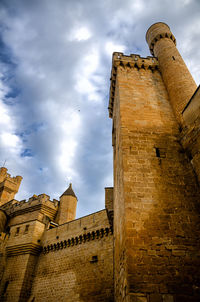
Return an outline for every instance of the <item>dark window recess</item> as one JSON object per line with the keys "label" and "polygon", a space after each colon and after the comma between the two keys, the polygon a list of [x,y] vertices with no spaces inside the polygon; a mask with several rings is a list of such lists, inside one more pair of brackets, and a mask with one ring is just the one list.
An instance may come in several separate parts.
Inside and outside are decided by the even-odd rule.
{"label": "dark window recess", "polygon": [[8,225],[6,228],[6,233],[9,234],[10,234],[10,227]]}
{"label": "dark window recess", "polygon": [[98,256],[96,255],[91,257],[93,258],[89,261],[92,263],[98,262]]}
{"label": "dark window recess", "polygon": [[9,284],[9,281],[6,281],[4,287],[3,292],[3,296],[6,292]]}
{"label": "dark window recess", "polygon": [[27,225],[26,224],[24,233],[28,233],[29,227],[29,225]]}
{"label": "dark window recess", "polygon": [[187,150],[186,153],[190,161],[194,158],[193,157],[190,151]]}
{"label": "dark window recess", "polygon": [[175,60],[175,58],[176,57],[172,56],[172,59]]}
{"label": "dark window recess", "polygon": [[166,150],[163,148],[157,148],[156,146],[155,150],[156,152],[156,156],[159,158],[165,158],[166,156]]}
{"label": "dark window recess", "polygon": [[17,227],[15,235],[18,235],[20,230],[20,227]]}
{"label": "dark window recess", "polygon": [[87,230],[87,227],[84,227],[83,230]]}

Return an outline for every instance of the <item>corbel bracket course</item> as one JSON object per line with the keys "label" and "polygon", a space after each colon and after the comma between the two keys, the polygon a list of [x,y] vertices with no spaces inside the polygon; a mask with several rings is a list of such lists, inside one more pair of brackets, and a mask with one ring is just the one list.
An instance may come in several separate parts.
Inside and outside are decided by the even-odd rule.
{"label": "corbel bracket course", "polygon": [[153,56],[154,56],[154,50],[153,52],[154,46],[156,43],[157,42],[161,39],[166,38],[171,39],[174,43],[176,46],[176,40],[173,34],[172,33],[168,34],[170,33],[163,33],[156,35],[156,36],[152,41],[149,48],[150,48],[150,51]]}
{"label": "corbel bracket course", "polygon": [[113,230],[111,226],[110,228],[102,228],[99,230],[93,231],[86,234],[78,235],[80,236],[73,237],[69,239],[48,245],[43,247],[43,252],[44,254],[65,248],[70,247],[88,242],[92,240],[100,239],[104,237],[105,236],[111,235],[113,234]]}

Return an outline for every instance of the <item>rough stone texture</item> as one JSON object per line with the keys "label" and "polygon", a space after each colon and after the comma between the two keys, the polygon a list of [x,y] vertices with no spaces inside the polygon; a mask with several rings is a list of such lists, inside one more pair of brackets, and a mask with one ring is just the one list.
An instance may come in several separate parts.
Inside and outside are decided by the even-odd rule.
{"label": "rough stone texture", "polygon": [[7,173],[7,168],[3,167],[1,167],[0,170],[0,206],[4,204],[13,199],[15,195],[18,191],[22,178],[21,176],[11,177],[10,178],[10,174]]}
{"label": "rough stone texture", "polygon": [[[112,268],[113,258],[113,244],[110,235],[97,240],[93,240],[80,244],[68,247],[64,249],[57,250],[41,255],[37,266],[36,275],[33,285],[32,296],[36,298],[36,301],[45,301],[46,297],[48,297],[48,301],[92,301],[113,301],[113,272]],[[49,230],[50,233],[53,230]]]}
{"label": "rough stone texture", "polygon": [[[37,257],[29,254],[18,255],[20,256],[9,257],[6,262],[6,268],[4,272],[3,277],[0,288],[0,301],[14,301],[12,302],[18,301],[23,302],[27,301],[30,295],[34,270],[35,268]],[[9,282],[6,292],[4,294],[4,290],[6,282]]]}
{"label": "rough stone texture", "polygon": [[[42,194],[38,196],[34,195],[28,202],[12,200],[1,207],[0,214],[0,224],[3,230],[0,237],[0,301],[18,302],[39,301],[55,301],[56,298],[59,301],[113,301],[113,243],[112,226],[108,217],[107,210],[103,210],[70,222],[60,225],[53,222],[47,215],[54,218],[59,209],[59,204],[57,200],[51,201],[47,195]],[[8,217],[8,222],[6,227],[6,217]],[[63,217],[66,217],[66,212],[64,211]],[[74,199],[76,197],[70,196],[66,196]],[[62,210],[67,210],[63,206]]]}
{"label": "rough stone texture", "polygon": [[190,160],[198,179],[199,184],[200,182],[200,151],[199,153],[200,147],[200,126],[199,128],[200,120],[200,90],[198,86],[198,88],[190,101],[185,108],[182,114],[183,116],[183,127],[181,135],[181,142],[188,155],[189,160]]}
{"label": "rough stone texture", "polygon": [[7,220],[7,219],[6,215],[4,211],[0,210],[0,233],[4,231]]}
{"label": "rough stone texture", "polygon": [[57,216],[56,221],[58,224],[62,224],[73,220],[76,218],[77,198],[75,197],[76,196],[63,194],[60,198],[60,204]]}
{"label": "rough stone texture", "polygon": [[186,65],[177,49],[175,45],[176,41],[168,26],[168,25],[159,22],[151,26],[148,30],[146,36],[147,41],[151,51],[158,59],[159,65],[160,70],[162,74],[163,80],[166,86],[175,115],[178,121],[182,123],[182,116],[181,114],[185,106],[188,102],[192,96],[197,87],[195,82],[192,77]]}
{"label": "rough stone texture", "polygon": [[[169,38],[163,38],[156,42],[157,49],[156,54],[163,51],[162,60],[158,57],[158,68],[150,69],[149,59],[135,58],[139,63],[133,65],[133,54],[130,58],[119,53],[114,53],[111,86],[111,103],[110,113],[113,119],[114,171],[114,248],[115,270],[114,274],[115,284],[115,301],[146,301],[150,302],[163,301],[199,301],[200,276],[199,269],[200,262],[199,243],[200,228],[199,209],[199,188],[193,168],[188,157],[181,144],[181,139],[176,118],[180,121],[180,113],[188,101],[187,96],[192,95],[196,87],[187,75],[179,57],[179,70],[173,74],[168,57],[162,47],[170,51],[169,56],[173,56],[174,42]],[[181,94],[182,101],[175,97],[174,77],[177,77],[176,81],[178,89],[178,82],[183,80],[179,77],[180,70],[187,80],[186,91]],[[167,74],[168,80],[164,80],[163,68]],[[187,94],[190,85],[192,94]],[[182,100],[184,95],[187,100]],[[177,114],[175,118],[173,111]]]}
{"label": "rough stone texture", "polygon": [[113,211],[113,187],[106,187],[105,190],[105,206],[108,211]]}

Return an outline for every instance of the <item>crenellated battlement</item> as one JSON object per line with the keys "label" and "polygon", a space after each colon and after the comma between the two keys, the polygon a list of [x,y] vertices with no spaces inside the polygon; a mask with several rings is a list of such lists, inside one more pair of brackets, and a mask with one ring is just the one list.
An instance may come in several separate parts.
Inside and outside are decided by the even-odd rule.
{"label": "crenellated battlement", "polygon": [[154,46],[156,43],[157,42],[161,39],[166,38],[171,39],[174,43],[176,47],[176,40],[173,34],[171,33],[164,32],[162,33],[157,34],[151,42],[149,47],[150,49],[151,54],[154,56]]}
{"label": "crenellated battlement", "polygon": [[58,241],[43,247],[43,249],[42,249],[44,254],[65,248],[72,247],[76,245],[83,244],[88,242],[92,240],[97,240],[109,235],[113,236],[113,228],[111,227],[106,227],[108,228],[103,228],[92,231],[85,234],[82,234],[75,237],[72,237],[68,239],[62,241]]}
{"label": "crenellated battlement", "polygon": [[7,203],[0,207],[6,212],[6,214],[12,217],[23,214],[29,212],[31,212],[39,210],[45,210],[45,214],[49,214],[47,215],[51,217],[53,216],[54,217],[58,209],[58,207],[59,201],[55,199],[51,200],[50,201],[50,196],[49,196],[45,194],[42,194],[38,195],[32,195],[27,202],[26,200],[18,201],[14,199],[11,201]]}
{"label": "crenellated battlement", "polygon": [[8,168],[2,167],[0,169],[0,182],[2,182],[6,180],[10,182],[12,182],[16,184],[17,185],[21,183],[21,180],[24,179],[20,176],[11,177],[11,176],[8,172],[7,174],[7,169]]}
{"label": "crenellated battlement", "polygon": [[21,176],[11,177],[10,174],[7,173],[7,168],[3,167],[1,167],[0,170],[0,206],[4,204],[13,199],[15,195],[18,191],[22,178]]}
{"label": "crenellated battlement", "polygon": [[127,68],[132,69],[130,68],[135,68],[138,70],[142,69],[145,70],[151,70],[152,72],[157,69],[158,69],[158,62],[157,58],[149,56],[146,58],[141,57],[141,56],[136,54],[132,54],[129,56],[127,56],[122,53],[118,52],[114,52],[113,55],[112,62],[111,79],[109,103],[109,108],[108,106],[109,112],[109,117],[112,118],[113,112],[113,108],[115,93],[115,88],[117,72],[117,69],[121,67],[122,68]]}

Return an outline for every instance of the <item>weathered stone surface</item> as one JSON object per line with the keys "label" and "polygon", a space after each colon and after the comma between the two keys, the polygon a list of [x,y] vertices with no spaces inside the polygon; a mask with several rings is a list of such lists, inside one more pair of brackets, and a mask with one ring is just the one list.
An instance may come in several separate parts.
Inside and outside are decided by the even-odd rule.
{"label": "weathered stone surface", "polygon": [[[174,37],[170,35],[170,31],[167,25],[159,23],[149,29],[147,38],[158,60],[157,63],[158,67],[153,70],[147,67],[147,59],[139,58],[144,61],[144,67],[128,64],[133,59],[116,52],[113,57],[113,66],[111,84],[115,88],[112,89],[111,114],[113,121],[114,171],[114,203],[115,273],[115,295],[116,301],[123,301],[125,289],[128,302],[129,293],[142,293],[148,297],[149,301],[162,301],[167,298],[166,294],[170,294],[169,299],[177,297],[181,294],[187,296],[188,301],[193,301],[193,283],[197,284],[200,277],[199,270],[199,237],[200,233],[199,222],[199,189],[193,167],[181,143],[181,135],[179,131],[179,123],[183,123],[182,118],[182,111],[197,87],[195,84],[174,44]],[[167,31],[167,36],[159,36],[152,47],[152,38]],[[175,60],[171,57],[175,55]]]}

